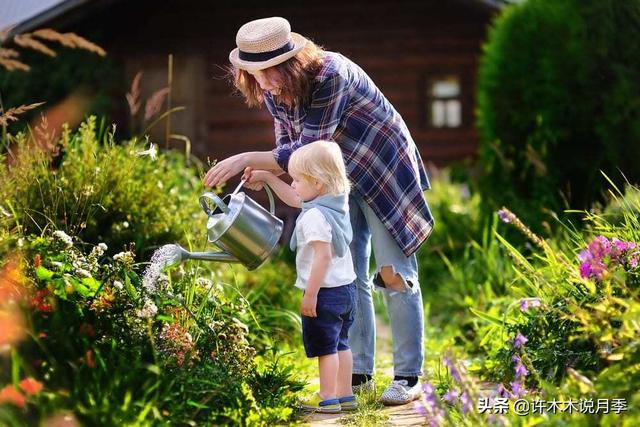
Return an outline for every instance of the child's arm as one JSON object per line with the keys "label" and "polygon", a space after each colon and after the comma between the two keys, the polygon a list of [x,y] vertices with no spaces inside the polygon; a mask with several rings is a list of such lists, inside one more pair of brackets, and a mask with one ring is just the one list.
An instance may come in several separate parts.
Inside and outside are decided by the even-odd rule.
{"label": "child's arm", "polygon": [[303,298],[301,304],[301,314],[311,317],[317,317],[316,311],[317,297],[320,287],[323,282],[329,267],[331,259],[331,246],[330,242],[316,241],[309,242],[314,249],[314,256],[311,270]]}
{"label": "child's arm", "polygon": [[244,172],[243,178],[247,178],[247,183],[251,184],[266,183],[276,194],[283,202],[292,207],[301,208],[302,201],[293,188],[275,175],[272,172],[264,170],[254,170],[250,168],[246,168]]}

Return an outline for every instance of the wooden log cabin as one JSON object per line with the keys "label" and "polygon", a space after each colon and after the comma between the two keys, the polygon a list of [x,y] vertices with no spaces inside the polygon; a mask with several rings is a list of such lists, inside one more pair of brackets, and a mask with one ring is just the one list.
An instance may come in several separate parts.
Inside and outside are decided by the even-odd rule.
{"label": "wooden log cabin", "polygon": [[[245,22],[266,16],[284,16],[291,22],[292,28],[329,50],[341,52],[356,62],[367,72],[404,118],[426,162],[440,166],[476,154],[478,138],[474,123],[475,87],[479,56],[489,23],[500,7],[500,0],[439,0],[357,1],[327,0],[320,2],[281,0],[277,2],[184,0],[178,1],[69,0],[58,2],[54,7],[18,25],[14,31],[24,31],[47,26],[88,36],[99,34],[98,41],[122,66],[129,82],[140,69],[143,73],[142,98],[167,84],[168,53],[173,55],[173,80],[170,99],[173,106],[184,105],[186,110],[173,115],[171,121],[172,132],[188,136],[192,142],[193,153],[202,158],[221,159],[242,151],[272,149],[274,142],[272,121],[266,109],[248,109],[223,76],[230,50],[234,48],[236,31]],[[164,141],[164,126],[158,126],[151,140]]]}

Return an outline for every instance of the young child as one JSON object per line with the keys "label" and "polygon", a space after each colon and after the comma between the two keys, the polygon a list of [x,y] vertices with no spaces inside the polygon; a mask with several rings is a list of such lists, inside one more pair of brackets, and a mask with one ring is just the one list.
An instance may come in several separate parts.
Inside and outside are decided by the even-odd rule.
{"label": "young child", "polygon": [[348,345],[348,331],[353,322],[356,293],[355,274],[349,249],[352,236],[348,207],[349,185],[340,148],[336,143],[320,140],[305,145],[293,152],[289,161],[289,175],[294,179],[290,186],[269,171],[246,168],[243,176],[247,181],[245,186],[259,190],[265,182],[282,201],[293,207],[302,208],[291,239],[291,248],[296,250],[297,287],[304,291],[301,305],[303,341],[307,357],[318,357],[320,384],[320,391],[303,404],[303,409],[319,412],[330,413],[356,409],[357,405],[351,386],[353,361],[351,351]]}

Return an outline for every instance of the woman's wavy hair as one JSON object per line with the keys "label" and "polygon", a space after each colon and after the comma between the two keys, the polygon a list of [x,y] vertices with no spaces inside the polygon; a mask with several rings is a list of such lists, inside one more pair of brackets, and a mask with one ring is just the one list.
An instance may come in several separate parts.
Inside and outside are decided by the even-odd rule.
{"label": "woman's wavy hair", "polygon": [[[304,48],[293,57],[281,63],[265,70],[276,70],[281,77],[281,91],[278,95],[274,95],[275,102],[281,102],[291,107],[310,105],[313,82],[322,65],[324,50],[309,39]],[[243,96],[247,105],[251,107],[262,105],[263,100],[263,91],[253,76],[245,70],[230,66],[228,66],[228,75],[232,84]]]}

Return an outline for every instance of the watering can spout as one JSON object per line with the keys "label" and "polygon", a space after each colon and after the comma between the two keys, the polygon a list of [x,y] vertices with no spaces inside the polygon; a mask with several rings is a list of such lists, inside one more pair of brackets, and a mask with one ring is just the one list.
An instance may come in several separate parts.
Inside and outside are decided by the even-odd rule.
{"label": "watering can spout", "polygon": [[223,252],[189,252],[181,246],[177,244],[169,244],[171,245],[166,245],[162,248],[163,256],[163,268],[174,266],[188,259],[215,261],[230,263],[236,263],[241,262],[230,254]]}
{"label": "watering can spout", "polygon": [[239,263],[240,261],[231,255],[227,253],[223,252],[190,252],[184,251],[187,252],[186,258],[192,259],[212,261],[222,262],[229,263]]}

